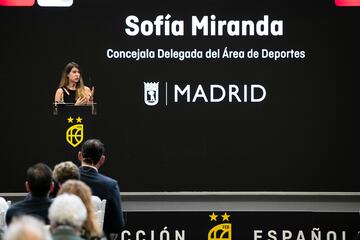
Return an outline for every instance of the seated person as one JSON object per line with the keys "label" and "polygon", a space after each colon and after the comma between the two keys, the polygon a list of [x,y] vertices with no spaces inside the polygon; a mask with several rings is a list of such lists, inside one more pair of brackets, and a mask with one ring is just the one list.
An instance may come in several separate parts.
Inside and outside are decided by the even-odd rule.
{"label": "seated person", "polygon": [[27,173],[25,185],[26,189],[29,193],[23,201],[18,202],[11,205],[7,211],[6,216],[6,223],[9,225],[13,218],[14,217],[22,215],[31,215],[38,218],[43,221],[47,224],[49,223],[48,216],[48,209],[52,202],[49,197],[49,193],[53,190],[54,185],[52,181],[52,171],[46,164],[42,163],[38,163],[28,168]]}
{"label": "seated person", "polygon": [[87,211],[85,206],[80,198],[73,194],[69,194],[65,193],[56,197],[53,202],[49,209],[50,229],[54,240],[61,240],[66,239],[77,240],[81,240],[80,232],[85,221],[87,217]]}
{"label": "seated person", "polygon": [[69,161],[65,161],[55,165],[53,172],[53,178],[55,182],[54,190],[50,195],[51,198],[57,197],[56,196],[58,192],[64,182],[70,179],[79,180],[80,178],[80,172],[78,166],[73,163],[74,162]]}
{"label": "seated person", "polygon": [[43,222],[31,216],[22,216],[12,221],[12,222],[5,231],[3,238],[5,240],[51,240],[51,236],[48,229],[44,224]]}
{"label": "seated person", "polygon": [[89,139],[82,144],[81,153],[80,151],[78,157],[81,162],[80,173],[80,180],[86,183],[91,188],[93,195],[97,196],[101,199],[106,199],[106,205],[103,229],[107,238],[110,239],[120,233],[124,224],[123,212],[121,206],[121,202],[120,191],[118,183],[116,180],[99,173],[99,168],[105,163],[105,152],[104,145],[99,139]]}
{"label": "seated person", "polygon": [[77,180],[67,180],[61,187],[58,196],[66,193],[73,194],[77,196],[81,199],[85,206],[87,210],[87,217],[82,227],[81,234],[82,237],[88,239],[100,239],[102,236],[102,228],[101,230],[97,221],[92,202],[92,194],[91,190],[84,182]]}

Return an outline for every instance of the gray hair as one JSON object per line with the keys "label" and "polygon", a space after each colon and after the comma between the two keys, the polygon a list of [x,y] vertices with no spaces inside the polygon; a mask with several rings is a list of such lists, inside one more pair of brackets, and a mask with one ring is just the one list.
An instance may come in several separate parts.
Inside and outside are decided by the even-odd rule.
{"label": "gray hair", "polygon": [[28,215],[24,215],[22,216],[14,219],[9,226],[5,231],[3,239],[6,240],[50,240],[52,239],[51,235],[49,231],[46,227],[43,222],[36,218]]}
{"label": "gray hair", "polygon": [[87,217],[87,211],[85,206],[80,198],[73,194],[69,194],[65,193],[56,197],[51,205],[49,209],[49,218],[51,226],[55,227],[59,225],[69,225],[76,228],[81,228],[83,224]]}

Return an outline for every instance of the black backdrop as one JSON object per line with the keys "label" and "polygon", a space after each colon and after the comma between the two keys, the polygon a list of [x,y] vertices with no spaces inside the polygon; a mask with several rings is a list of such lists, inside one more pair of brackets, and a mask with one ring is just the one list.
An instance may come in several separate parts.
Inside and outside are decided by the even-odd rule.
{"label": "black backdrop", "polygon": [[[95,97],[99,110],[92,129],[85,132],[85,138],[94,137],[102,139],[106,146],[107,160],[101,171],[117,179],[123,191],[359,191],[357,141],[359,129],[355,115],[358,109],[357,91],[355,84],[359,78],[358,63],[360,35],[359,29],[360,7],[336,7],[333,1],[225,1],[115,1],[74,0],[72,7],[47,8],[38,6],[28,7],[0,7],[1,36],[0,43],[1,114],[2,118],[1,149],[0,192],[22,192],[26,168],[32,164],[41,161],[53,166],[60,161],[71,160],[77,163],[76,156],[78,148],[62,147],[65,141],[60,135],[65,134],[57,117],[52,115],[52,103],[62,70],[67,62],[74,61],[80,64],[85,83],[96,88]],[[182,61],[175,59],[108,59],[105,52],[109,48],[117,50],[158,49],[193,50],[222,49],[226,48],[236,50],[293,50],[305,51],[305,58],[267,59],[189,59]],[[206,88],[211,84],[227,85],[259,84],[265,87],[267,95],[261,103],[230,103],[226,101],[216,103],[173,101],[165,104],[163,88],[165,83],[183,87],[190,83],[193,94],[198,84]],[[261,20],[265,14],[272,20],[283,20],[284,36],[191,36],[190,28],[191,16],[212,16],[226,20]],[[172,20],[185,20],[185,36],[129,36],[125,34],[125,18],[130,15],[153,21],[158,15],[172,15]],[[160,82],[159,104],[151,107],[144,104],[144,82]]]}

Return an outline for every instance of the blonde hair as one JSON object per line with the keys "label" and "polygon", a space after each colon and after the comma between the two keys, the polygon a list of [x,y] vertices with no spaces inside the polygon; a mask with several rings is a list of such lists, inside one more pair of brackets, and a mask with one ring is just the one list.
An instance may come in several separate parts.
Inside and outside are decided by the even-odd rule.
{"label": "blonde hair", "polygon": [[73,179],[79,180],[80,178],[80,173],[77,165],[70,161],[65,161],[55,165],[53,172],[53,176],[54,180],[58,183],[63,184],[66,180]]}
{"label": "blonde hair", "polygon": [[[69,80],[67,76],[71,71],[73,68],[77,68],[80,72],[80,68],[78,64],[74,62],[69,62],[65,67],[62,73],[60,81],[59,88],[65,87],[69,84]],[[80,97],[87,97],[87,96],[83,79],[81,74],[80,73],[80,78],[78,83],[76,85],[76,93],[75,100],[76,100]]]}
{"label": "blonde hair", "polygon": [[92,202],[92,192],[90,188],[84,183],[78,180],[67,180],[61,187],[58,193],[58,196],[65,193],[69,193],[77,195],[83,202],[87,210],[87,218],[84,223],[83,226],[83,230],[85,231],[85,235],[90,236],[100,236],[102,235],[102,231],[99,226],[97,220],[95,216],[94,208]]}

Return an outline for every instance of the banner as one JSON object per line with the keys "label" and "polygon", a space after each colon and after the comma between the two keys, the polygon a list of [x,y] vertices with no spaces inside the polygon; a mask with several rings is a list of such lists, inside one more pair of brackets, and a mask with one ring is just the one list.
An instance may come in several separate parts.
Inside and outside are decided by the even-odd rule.
{"label": "banner", "polygon": [[354,240],[358,239],[359,223],[359,216],[357,213],[325,212],[250,212],[228,211],[212,211],[208,212],[126,212],[126,227],[117,239],[126,240],[236,240]]}
{"label": "banner", "polygon": [[[1,36],[0,46],[1,113],[4,119],[2,157],[7,163],[0,171],[0,188],[2,192],[24,192],[23,175],[28,167],[40,160],[52,167],[61,161],[72,160],[76,163],[78,149],[84,140],[94,137],[103,140],[106,150],[106,161],[100,170],[119,181],[121,189],[126,192],[231,191],[359,192],[358,170],[360,166],[357,156],[359,128],[357,87],[360,44],[360,8],[358,0],[289,1],[283,0],[232,1],[184,1],[54,0],[1,0],[0,5]],[[80,116],[83,122],[77,122],[79,115],[66,116],[59,126],[53,112],[53,104],[65,66],[70,62],[76,62],[80,68],[77,72],[87,88],[94,89],[94,100],[97,104],[96,121],[91,131],[88,118]]]}

